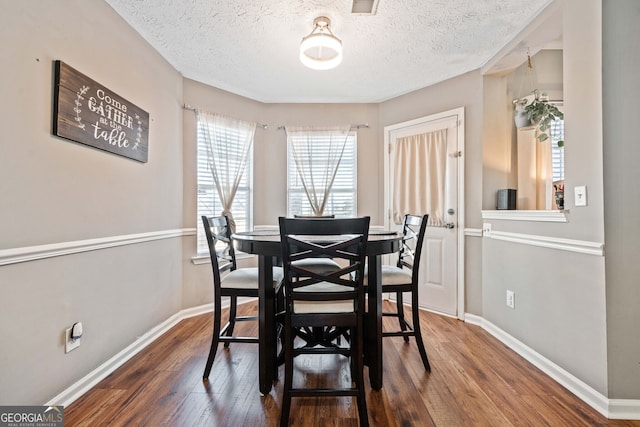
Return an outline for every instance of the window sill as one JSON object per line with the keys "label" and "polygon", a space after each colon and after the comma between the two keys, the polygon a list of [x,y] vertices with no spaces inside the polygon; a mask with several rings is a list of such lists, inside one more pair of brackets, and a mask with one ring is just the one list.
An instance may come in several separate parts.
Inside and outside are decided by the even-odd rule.
{"label": "window sill", "polygon": [[195,265],[205,264],[207,263],[211,263],[211,261],[209,255],[196,255],[191,258],[191,262]]}
{"label": "window sill", "polygon": [[562,211],[557,210],[553,211],[554,210],[482,210],[482,220],[490,219],[499,220],[530,221],[541,222],[568,222],[567,215],[570,211],[566,210]]}

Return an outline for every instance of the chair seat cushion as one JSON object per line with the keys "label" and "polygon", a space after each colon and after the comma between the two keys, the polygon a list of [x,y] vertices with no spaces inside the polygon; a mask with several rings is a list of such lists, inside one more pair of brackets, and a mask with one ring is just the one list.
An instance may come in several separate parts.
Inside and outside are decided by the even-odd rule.
{"label": "chair seat cushion", "polygon": [[[221,288],[247,289],[258,289],[259,285],[259,273],[257,267],[252,267],[248,268],[239,268],[230,272],[222,278]],[[283,271],[281,267],[273,267],[273,282],[275,288],[283,280]]]}
{"label": "chair seat cushion", "polygon": [[[294,300],[293,312],[297,314],[320,313],[348,313],[354,311],[354,301],[350,299],[348,300],[326,301],[306,301]],[[353,289],[349,287],[327,282],[321,282],[296,289],[296,292],[341,292],[352,291]]]}
{"label": "chair seat cushion", "polygon": [[292,262],[292,264],[298,267],[304,268],[317,274],[324,275],[331,273],[340,269],[340,265],[333,260],[329,258],[307,258]]}
{"label": "chair seat cushion", "polygon": [[[412,282],[412,272],[407,269],[402,269],[396,266],[390,265],[382,265],[381,268],[382,273],[381,282],[384,285],[392,285],[407,284]],[[368,283],[368,267],[365,271],[364,284],[367,285]]]}

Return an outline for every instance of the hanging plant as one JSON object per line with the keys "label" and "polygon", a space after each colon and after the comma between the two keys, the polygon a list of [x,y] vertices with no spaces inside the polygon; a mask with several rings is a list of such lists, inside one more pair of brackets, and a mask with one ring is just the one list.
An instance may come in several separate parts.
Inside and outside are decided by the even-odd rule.
{"label": "hanging plant", "polygon": [[528,112],[526,111],[526,107],[528,102],[527,98],[517,99],[519,98],[513,100],[514,110],[514,119],[515,125],[518,129],[530,126],[532,125]]}
{"label": "hanging plant", "polygon": [[[541,142],[547,140],[550,135],[550,129],[552,121],[559,119],[563,119],[564,115],[555,105],[551,104],[546,100],[540,100],[537,96],[530,104],[525,107],[525,110],[528,114],[528,116],[532,123],[537,125],[536,138]],[[558,146],[561,147],[565,144],[563,141],[558,141]]]}

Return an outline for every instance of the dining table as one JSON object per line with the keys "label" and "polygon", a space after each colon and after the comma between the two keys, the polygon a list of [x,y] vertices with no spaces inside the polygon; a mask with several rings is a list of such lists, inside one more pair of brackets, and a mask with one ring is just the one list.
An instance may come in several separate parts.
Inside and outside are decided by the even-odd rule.
{"label": "dining table", "polygon": [[[259,323],[259,390],[262,395],[269,394],[274,382],[278,379],[276,310],[275,306],[276,290],[273,285],[273,268],[281,257],[281,245],[278,228],[234,233],[232,239],[237,250],[258,256],[259,283],[258,315]],[[367,245],[368,279],[368,309],[364,319],[365,327],[364,345],[365,355],[365,363],[369,368],[369,378],[372,389],[381,390],[383,381],[382,330],[382,295],[381,274],[382,256],[399,251],[402,238],[401,234],[391,231],[372,229],[369,233]]]}

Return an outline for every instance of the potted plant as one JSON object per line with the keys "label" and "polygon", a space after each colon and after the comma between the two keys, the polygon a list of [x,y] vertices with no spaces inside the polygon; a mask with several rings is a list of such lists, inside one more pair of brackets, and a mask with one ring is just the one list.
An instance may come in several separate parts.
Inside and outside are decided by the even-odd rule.
{"label": "potted plant", "polygon": [[514,111],[514,121],[517,129],[522,128],[530,126],[532,124],[528,113],[526,110],[528,100],[525,98],[520,99],[513,99]]}
{"label": "potted plant", "polygon": [[[563,119],[563,113],[554,105],[549,103],[543,93],[543,96],[535,97],[530,104],[526,105],[525,110],[527,112],[532,124],[536,124],[538,127],[536,131],[536,138],[541,142],[547,140],[550,135],[550,128],[552,121],[559,119]],[[564,145],[562,141],[558,141],[558,146],[560,147]]]}

